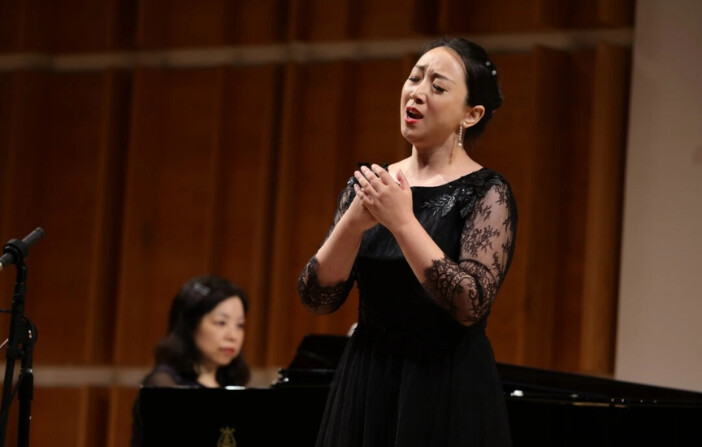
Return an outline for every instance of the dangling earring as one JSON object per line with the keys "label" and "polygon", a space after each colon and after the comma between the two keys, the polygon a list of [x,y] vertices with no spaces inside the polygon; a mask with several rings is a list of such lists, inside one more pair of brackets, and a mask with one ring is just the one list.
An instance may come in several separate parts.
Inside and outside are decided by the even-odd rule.
{"label": "dangling earring", "polygon": [[458,140],[457,145],[462,148],[463,146],[463,133],[464,129],[463,124],[462,122],[459,127],[459,129]]}

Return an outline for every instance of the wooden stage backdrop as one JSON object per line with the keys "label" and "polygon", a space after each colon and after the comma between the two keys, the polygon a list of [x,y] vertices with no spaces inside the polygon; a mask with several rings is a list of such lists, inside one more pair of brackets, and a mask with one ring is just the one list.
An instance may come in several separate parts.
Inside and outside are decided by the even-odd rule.
{"label": "wooden stage backdrop", "polygon": [[[108,371],[103,378],[36,383],[31,444],[61,446],[126,445],[136,384],[120,379],[120,370],[150,367],[153,347],[165,331],[169,304],[180,284],[193,275],[211,272],[227,276],[247,289],[251,302],[244,352],[254,368],[286,366],[305,333],[346,333],[356,317],[356,295],[336,314],[319,318],[305,312],[296,294],[297,275],[327,233],[337,196],[359,161],[391,162],[410,153],[399,132],[399,91],[422,44],[443,34],[464,35],[486,46],[497,65],[505,100],[472,157],[504,174],[513,186],[519,209],[519,229],[514,264],[496,303],[488,329],[498,361],[607,376],[613,368],[622,191],[634,0],[521,1],[411,0],[376,1],[274,0],[174,0],[86,1],[12,0],[0,4],[0,239],[20,238],[40,225],[47,235],[29,252],[26,313],[40,330],[34,357],[36,375],[50,367],[78,378],[81,371]],[[9,268],[0,275],[0,307],[10,307],[14,272]]]}

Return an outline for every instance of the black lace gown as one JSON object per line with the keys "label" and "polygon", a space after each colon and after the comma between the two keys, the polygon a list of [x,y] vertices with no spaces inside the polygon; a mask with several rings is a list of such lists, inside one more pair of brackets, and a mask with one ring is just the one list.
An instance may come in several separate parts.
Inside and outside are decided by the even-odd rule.
{"label": "black lace gown", "polygon": [[[316,445],[320,447],[509,446],[511,441],[504,396],[492,349],[485,332],[488,314],[511,261],[516,233],[516,206],[508,183],[497,172],[484,168],[446,184],[433,187],[412,187],[414,214],[446,256],[427,270],[427,281],[421,285],[409,266],[391,233],[380,224],[365,232],[350,278],[336,287],[319,287],[316,276],[316,259],[312,258],[300,275],[299,290],[305,306],[333,311],[343,304],[355,280],[359,291],[358,324],[348,343],[332,384]],[[354,199],[354,189],[349,185],[341,194],[334,225]]]}

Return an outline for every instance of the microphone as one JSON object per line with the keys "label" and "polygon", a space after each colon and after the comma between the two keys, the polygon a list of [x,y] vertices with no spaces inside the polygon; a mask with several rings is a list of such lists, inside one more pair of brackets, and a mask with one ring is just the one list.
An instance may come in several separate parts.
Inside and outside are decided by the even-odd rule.
{"label": "microphone", "polygon": [[44,230],[40,227],[38,227],[22,240],[12,239],[3,247],[3,253],[0,257],[0,272],[7,266],[20,262],[28,256],[28,249],[44,236]]}

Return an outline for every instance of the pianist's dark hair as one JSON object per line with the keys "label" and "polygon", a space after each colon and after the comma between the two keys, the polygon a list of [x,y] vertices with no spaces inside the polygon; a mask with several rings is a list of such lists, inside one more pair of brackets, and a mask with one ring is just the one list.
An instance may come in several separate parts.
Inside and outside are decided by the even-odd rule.
{"label": "pianist's dark hair", "polygon": [[[201,359],[201,355],[194,341],[194,334],[203,316],[211,311],[221,302],[233,296],[238,297],[241,301],[246,314],[248,307],[248,303],[246,295],[243,289],[227,280],[217,276],[200,276],[190,280],[183,285],[173,300],[170,311],[168,333],[156,347],[154,353],[154,357],[157,365],[168,365],[177,371],[183,378],[194,381],[198,378],[197,369]],[[227,365],[219,368],[216,373],[216,380],[221,386],[236,385],[244,385],[250,380],[250,369],[241,353]]]}

